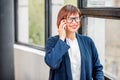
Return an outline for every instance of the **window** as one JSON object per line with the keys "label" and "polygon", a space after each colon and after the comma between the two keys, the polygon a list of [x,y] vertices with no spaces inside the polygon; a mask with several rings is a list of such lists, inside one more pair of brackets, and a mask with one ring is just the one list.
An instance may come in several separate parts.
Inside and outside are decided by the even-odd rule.
{"label": "window", "polygon": [[75,6],[77,6],[77,0],[64,0],[64,4],[71,4]]}
{"label": "window", "polygon": [[44,47],[45,43],[45,8],[44,3],[45,5],[44,0],[29,0],[29,43],[32,44],[38,45],[42,47]]}
{"label": "window", "polygon": [[85,7],[120,7],[120,0],[83,0],[84,6]]}
{"label": "window", "polygon": [[22,43],[27,45],[31,45],[40,47],[44,48],[45,46],[45,1],[43,0],[18,0],[18,4],[17,7],[18,5],[17,13],[18,19],[17,17],[18,22],[17,35],[17,42]]}
{"label": "window", "polygon": [[119,59],[120,57],[120,43],[119,38],[120,34],[119,27],[120,20],[110,19],[99,18],[91,17],[86,17],[87,22],[86,27],[83,28],[83,34],[91,37],[94,41],[98,50],[99,56],[103,65],[104,65],[104,69],[107,73],[112,75],[115,79],[119,79],[120,77],[119,78],[120,74],[120,69],[119,71],[120,67],[119,69],[120,63],[119,65],[120,61]]}
{"label": "window", "polygon": [[94,41],[98,51],[100,59],[103,65],[105,64],[105,60],[104,62],[105,58],[105,25],[106,27],[105,21],[106,23],[105,19],[92,17],[85,17],[85,21],[87,21],[83,24],[85,24],[83,28],[82,29],[82,34],[85,35],[90,36],[93,40]]}
{"label": "window", "polygon": [[104,72],[111,77],[112,77],[113,80],[119,80],[120,78],[120,67],[119,69],[120,63],[120,46],[120,42],[119,38],[120,34],[119,28],[120,28],[119,24],[120,22],[120,9],[117,7],[120,7],[120,1],[118,0],[78,0],[79,4],[78,2],[79,7],[83,14],[82,27],[82,29],[78,31],[80,32],[78,33],[83,33],[81,34],[89,36],[93,39],[98,50],[99,55],[101,63],[102,63],[104,68]]}

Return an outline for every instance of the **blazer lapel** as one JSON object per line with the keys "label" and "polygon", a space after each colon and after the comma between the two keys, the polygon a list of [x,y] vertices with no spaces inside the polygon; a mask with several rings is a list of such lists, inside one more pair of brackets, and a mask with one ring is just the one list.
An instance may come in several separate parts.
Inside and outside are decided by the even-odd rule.
{"label": "blazer lapel", "polygon": [[[67,76],[68,80],[72,80],[72,76],[71,67],[70,60],[68,52],[65,54],[65,63],[67,74]],[[66,43],[66,40],[65,41]]]}
{"label": "blazer lapel", "polygon": [[81,79],[79,80],[86,80],[85,75],[86,75],[85,70],[85,61],[84,61],[86,57],[85,56],[85,51],[84,46],[81,39],[78,35],[77,33],[76,36],[76,37],[78,41],[79,49],[80,47],[80,51],[81,55],[80,53],[81,57],[81,73],[80,77]]}
{"label": "blazer lapel", "polygon": [[68,51],[65,55],[65,62],[67,74],[68,80],[72,80],[72,75],[71,70],[70,59],[68,53]]}

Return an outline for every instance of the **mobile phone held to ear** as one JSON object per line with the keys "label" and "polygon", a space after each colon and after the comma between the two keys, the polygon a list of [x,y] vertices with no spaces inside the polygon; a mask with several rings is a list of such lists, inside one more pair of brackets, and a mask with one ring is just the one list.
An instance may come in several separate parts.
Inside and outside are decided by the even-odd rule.
{"label": "mobile phone held to ear", "polygon": [[63,22],[65,23],[64,26],[65,31],[66,29],[66,20],[64,18]]}
{"label": "mobile phone held to ear", "polygon": [[66,25],[65,23],[63,27],[64,29],[65,31],[66,29]]}

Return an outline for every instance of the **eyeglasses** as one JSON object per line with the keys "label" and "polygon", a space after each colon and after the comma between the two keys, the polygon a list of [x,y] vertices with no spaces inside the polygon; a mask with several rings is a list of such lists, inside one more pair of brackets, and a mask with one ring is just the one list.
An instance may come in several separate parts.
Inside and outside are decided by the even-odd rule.
{"label": "eyeglasses", "polygon": [[81,21],[82,17],[67,17],[66,20],[68,23],[72,23],[73,21],[74,19],[76,23],[79,23]]}

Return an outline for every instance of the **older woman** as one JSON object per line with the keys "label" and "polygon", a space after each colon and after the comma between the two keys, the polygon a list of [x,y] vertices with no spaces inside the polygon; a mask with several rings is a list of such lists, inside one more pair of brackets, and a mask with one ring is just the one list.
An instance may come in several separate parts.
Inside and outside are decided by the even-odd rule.
{"label": "older woman", "polygon": [[66,6],[62,7],[58,14],[57,20],[58,34],[60,34],[53,37],[50,37],[47,41],[46,48],[45,61],[46,63],[50,68],[49,80],[93,80],[104,80],[104,75],[102,70],[103,68],[101,64],[100,63],[99,56],[98,58],[98,53],[96,49],[95,45],[91,38],[87,37],[88,36],[83,36],[77,33],[77,30],[80,28],[81,24],[81,14],[80,10],[76,7],[72,5],[64,5]]}

